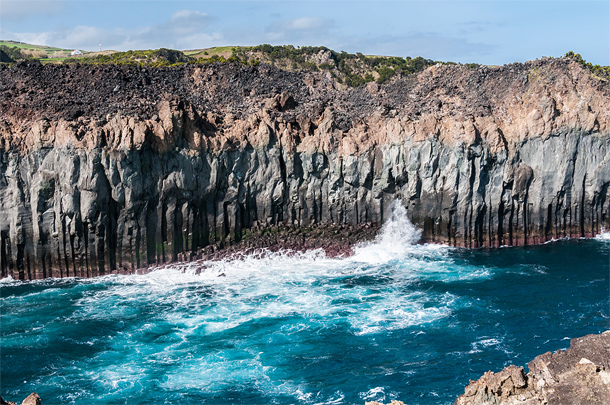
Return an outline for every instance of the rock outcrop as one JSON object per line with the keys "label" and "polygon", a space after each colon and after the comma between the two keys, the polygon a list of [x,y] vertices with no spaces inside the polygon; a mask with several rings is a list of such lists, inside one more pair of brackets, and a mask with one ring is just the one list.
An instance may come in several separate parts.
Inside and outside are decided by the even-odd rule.
{"label": "rock outcrop", "polygon": [[[32,393],[22,401],[21,405],[41,405],[41,399],[37,393]],[[1,396],[0,399],[0,405],[16,405],[16,403],[15,402],[5,401]]]}
{"label": "rock outcrop", "polygon": [[512,365],[507,367],[497,374],[490,371],[486,373],[477,381],[472,381],[463,394],[455,401],[455,405],[512,404],[532,405],[543,404],[610,404],[610,330],[598,335],[591,335],[571,340],[571,347],[565,351],[549,352],[539,356],[528,364],[529,372],[525,373],[523,368]]}
{"label": "rock outcrop", "polygon": [[0,275],[23,279],[68,276],[92,276],[202,257],[204,247],[231,245],[253,230],[277,225],[304,228],[334,223],[349,226],[384,221],[395,198],[403,201],[413,222],[423,229],[422,241],[472,247],[535,244],[554,238],[591,236],[610,226],[609,208],[610,162],[610,85],[569,59],[549,59],[494,68],[436,65],[418,74],[395,78],[391,83],[344,90],[329,76],[316,72],[287,72],[265,65],[224,64],[162,68],[106,66],[45,66],[30,62],[0,69]]}

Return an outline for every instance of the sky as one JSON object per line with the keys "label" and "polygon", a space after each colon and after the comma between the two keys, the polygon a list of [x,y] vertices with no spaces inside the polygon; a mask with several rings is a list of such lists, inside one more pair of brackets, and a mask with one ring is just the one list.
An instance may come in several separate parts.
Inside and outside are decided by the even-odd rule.
{"label": "sky", "polygon": [[380,1],[350,1],[336,0],[318,1],[296,0],[271,1],[135,0],[0,0],[0,38],[71,49],[98,50],[100,41],[104,50],[156,49],[161,47],[184,50],[221,46],[271,44],[275,45],[324,46],[339,51],[379,55],[422,57],[436,60],[495,65],[532,60],[545,56],[559,57],[570,51],[575,51],[594,64],[610,65],[610,1],[515,0],[441,1],[424,0]]}

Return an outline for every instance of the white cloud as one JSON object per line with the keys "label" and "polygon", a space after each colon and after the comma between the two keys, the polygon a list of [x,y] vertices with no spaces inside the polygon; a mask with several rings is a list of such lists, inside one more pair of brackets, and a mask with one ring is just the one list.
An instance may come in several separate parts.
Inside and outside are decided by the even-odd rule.
{"label": "white cloud", "polygon": [[13,32],[1,31],[0,36],[30,43],[88,50],[97,50],[101,39],[103,49],[125,50],[134,49],[149,49],[163,47],[177,49],[192,49],[212,46],[223,38],[220,34],[206,31],[212,16],[202,12],[190,10],[181,10],[174,13],[166,22],[154,25],[128,29],[121,28],[109,29],[82,25],[67,29],[63,28],[45,32]]}
{"label": "white cloud", "polygon": [[52,0],[2,0],[0,3],[0,11],[1,19],[5,21],[22,21],[28,18],[41,15],[45,15],[58,14],[65,9],[66,1]]}
{"label": "white cloud", "polygon": [[332,21],[317,17],[302,17],[297,19],[277,21],[268,26],[265,30],[267,40],[276,41],[287,41],[296,44],[306,41],[318,41],[327,35],[333,24]]}
{"label": "white cloud", "polygon": [[329,22],[320,18],[310,17],[302,17],[304,18],[299,18],[285,22],[283,25],[286,30],[314,30],[325,29],[331,26]]}

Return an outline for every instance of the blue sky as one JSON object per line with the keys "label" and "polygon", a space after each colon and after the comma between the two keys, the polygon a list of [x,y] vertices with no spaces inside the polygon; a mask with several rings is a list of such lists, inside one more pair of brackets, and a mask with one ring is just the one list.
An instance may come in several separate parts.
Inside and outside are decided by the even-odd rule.
{"label": "blue sky", "polygon": [[595,64],[610,65],[610,0],[585,1],[538,0],[518,1],[487,0],[471,1],[307,1],[303,0],[265,1],[138,0],[114,1],[86,0],[0,0],[0,38],[76,49],[97,50],[101,39],[103,49],[126,50],[164,47],[184,50],[227,45],[254,45],[262,43],[325,46],[335,50],[370,54],[421,57],[437,60],[501,64],[531,60],[544,56],[561,56],[570,50],[581,53],[586,60]]}

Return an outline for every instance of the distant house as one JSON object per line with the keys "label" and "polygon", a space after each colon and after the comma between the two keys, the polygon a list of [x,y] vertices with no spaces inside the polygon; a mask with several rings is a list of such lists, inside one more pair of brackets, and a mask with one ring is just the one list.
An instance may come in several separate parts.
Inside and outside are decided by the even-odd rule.
{"label": "distant house", "polygon": [[75,50],[71,52],[70,55],[73,56],[80,55],[83,53],[79,50]]}

